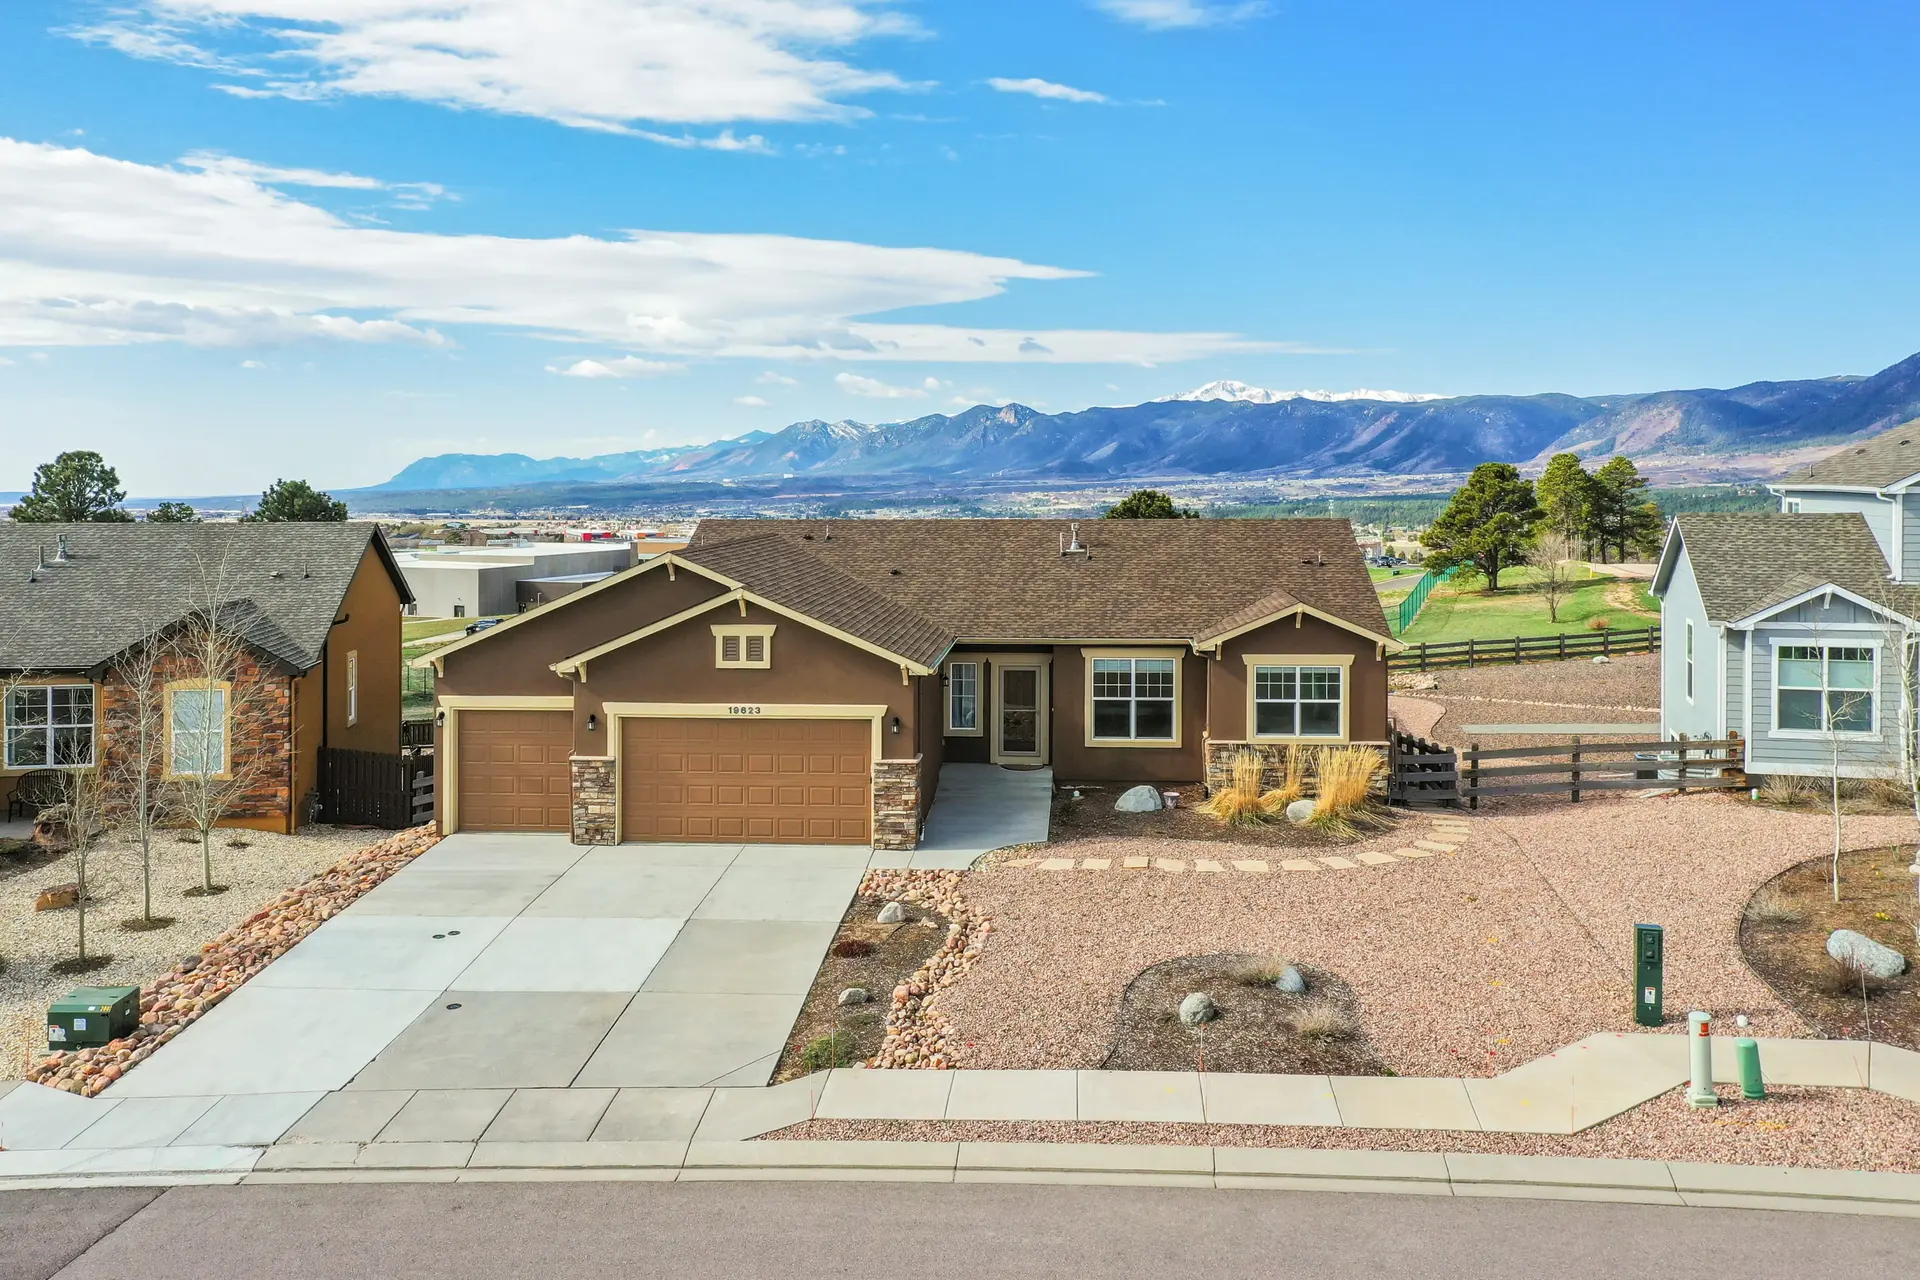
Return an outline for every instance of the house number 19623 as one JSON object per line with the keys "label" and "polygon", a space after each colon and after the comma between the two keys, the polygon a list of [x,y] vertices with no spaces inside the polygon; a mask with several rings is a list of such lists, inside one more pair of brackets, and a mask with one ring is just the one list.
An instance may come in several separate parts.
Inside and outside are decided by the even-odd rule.
{"label": "house number 19623", "polygon": [[758,706],[748,706],[736,705],[734,706],[729,706],[728,710],[731,715],[756,715],[761,714],[761,708]]}

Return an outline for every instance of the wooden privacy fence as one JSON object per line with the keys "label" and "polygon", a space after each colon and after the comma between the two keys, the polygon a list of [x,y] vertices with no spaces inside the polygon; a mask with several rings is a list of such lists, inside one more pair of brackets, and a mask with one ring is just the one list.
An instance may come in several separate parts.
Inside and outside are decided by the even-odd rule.
{"label": "wooden privacy fence", "polygon": [[1511,663],[1656,652],[1660,646],[1660,630],[1657,626],[1635,629],[1619,629],[1494,640],[1474,640],[1414,644],[1388,657],[1389,671],[1421,670],[1492,663]]}
{"label": "wooden privacy fence", "polygon": [[1577,735],[1566,745],[1483,749],[1475,742],[1459,755],[1458,794],[1474,809],[1482,797],[1564,793],[1577,804],[1585,791],[1673,789],[1679,791],[1744,788],[1748,785],[1744,772],[1744,741],[1735,733],[1724,739],[1678,739],[1664,741],[1583,743]]}
{"label": "wooden privacy fence", "polygon": [[1387,788],[1390,803],[1405,805],[1446,804],[1457,802],[1459,793],[1459,755],[1454,749],[1408,734],[1394,731],[1389,739]]}
{"label": "wooden privacy fence", "polygon": [[322,820],[333,824],[369,826],[397,830],[431,820],[434,808],[434,753],[411,750],[396,754],[323,747],[319,755],[319,788]]}
{"label": "wooden privacy fence", "polygon": [[401,744],[403,748],[429,748],[434,745],[435,725],[433,719],[406,719],[401,722]]}

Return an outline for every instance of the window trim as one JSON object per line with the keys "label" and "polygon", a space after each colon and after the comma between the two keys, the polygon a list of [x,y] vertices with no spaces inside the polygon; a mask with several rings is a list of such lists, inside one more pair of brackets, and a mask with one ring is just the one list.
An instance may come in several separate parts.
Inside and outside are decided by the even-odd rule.
{"label": "window trim", "polygon": [[[942,705],[943,736],[956,737],[984,737],[987,703],[983,681],[986,677],[987,664],[981,656],[973,655],[960,659],[951,659],[942,666],[940,686]],[[961,728],[953,724],[952,676],[957,667],[969,667],[973,668],[975,724],[973,728]]]}
{"label": "window trim", "polygon": [[[1184,648],[1081,648],[1083,672],[1083,744],[1090,748],[1117,748],[1178,749],[1183,745],[1184,715],[1184,661],[1191,651]],[[1172,738],[1108,738],[1094,736],[1094,667],[1096,659],[1173,660]]]}
{"label": "window trim", "polygon": [[1692,619],[1687,619],[1685,623],[1684,640],[1685,698],[1690,705],[1694,703],[1695,674],[1694,663],[1694,624]]}
{"label": "window trim", "polygon": [[[169,682],[164,686],[163,711],[165,733],[164,774],[169,779],[183,779],[205,777],[211,780],[229,780],[232,776],[233,744],[233,713],[232,682],[224,680],[184,679]],[[174,767],[174,700],[176,692],[181,690],[191,691],[218,690],[223,693],[224,722],[222,732],[223,759],[221,771],[202,775],[199,771],[177,772]]]}
{"label": "window trim", "polygon": [[[1245,666],[1245,712],[1244,733],[1246,741],[1340,745],[1350,742],[1353,654],[1315,654],[1307,653],[1251,654],[1242,655]],[[1340,704],[1340,723],[1338,735],[1270,735],[1257,733],[1257,668],[1262,666],[1287,667],[1323,667],[1336,666],[1342,668],[1342,686]]]}
{"label": "window trim", "polygon": [[52,679],[25,681],[13,686],[9,693],[27,689],[86,688],[91,691],[92,717],[89,725],[90,759],[86,765],[60,765],[51,760],[51,725],[49,696],[49,722],[47,727],[50,760],[44,764],[29,764],[15,765],[7,762],[5,751],[9,736],[6,720],[6,707],[0,704],[0,775],[13,776],[47,769],[64,770],[91,770],[99,767],[101,754],[101,724],[102,702],[100,685],[92,681]]}
{"label": "window trim", "polygon": [[[1773,738],[1824,741],[1830,736],[1845,741],[1879,740],[1883,735],[1881,716],[1883,691],[1881,643],[1879,639],[1863,637],[1856,641],[1850,636],[1837,641],[1825,637],[1797,639],[1773,638],[1772,645],[1770,718],[1767,736]],[[1874,655],[1871,691],[1872,723],[1868,730],[1786,729],[1780,728],[1780,668],[1784,648],[1816,648],[1822,651],[1822,685],[1820,689],[1823,720],[1827,714],[1827,697],[1832,690],[1828,683],[1830,659],[1825,654],[1833,648],[1867,649]],[[1799,690],[1807,686],[1792,686]]]}
{"label": "window trim", "polygon": [[359,681],[359,666],[357,650],[348,650],[346,658],[347,713],[346,722],[349,727],[355,726],[358,721]]}
{"label": "window trim", "polygon": [[[715,666],[719,669],[767,669],[771,668],[772,640],[777,624],[712,624],[711,629],[715,644]],[[750,661],[747,657],[747,639],[757,637],[763,641],[762,661]],[[730,661],[724,658],[724,643],[729,638],[739,639],[740,643],[740,659]]]}

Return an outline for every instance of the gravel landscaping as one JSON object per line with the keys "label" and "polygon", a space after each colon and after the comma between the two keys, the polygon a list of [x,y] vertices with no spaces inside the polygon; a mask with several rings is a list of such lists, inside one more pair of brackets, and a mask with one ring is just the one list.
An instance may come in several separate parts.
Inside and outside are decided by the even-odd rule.
{"label": "gravel landscaping", "polygon": [[[1407,731],[1454,746],[1465,746],[1468,739],[1460,727],[1467,724],[1650,723],[1660,720],[1659,654],[1629,654],[1598,664],[1589,659],[1440,669],[1425,673],[1437,687],[1405,690],[1409,698],[1428,707],[1407,707]],[[1518,746],[1565,741],[1560,736],[1532,737],[1502,735],[1496,744],[1490,740],[1483,745]],[[1443,709],[1437,720],[1432,718],[1428,706]],[[1413,725],[1429,724],[1425,732]]]}
{"label": "gravel landscaping", "polygon": [[[38,891],[75,879],[70,857],[0,856],[0,1037],[0,1079],[21,1079],[33,1058],[44,1054],[47,1003],[77,986],[140,986],[146,991],[178,961],[345,855],[385,838],[384,832],[315,826],[293,836],[240,830],[218,832],[214,851],[216,882],[228,886],[226,893],[203,897],[184,897],[184,890],[200,885],[199,846],[178,842],[170,832],[154,845],[154,913],[176,918],[169,928],[140,932],[122,929],[121,921],[141,915],[140,868],[137,847],[108,844],[95,849],[88,858],[90,904],[87,917],[89,954],[113,955],[111,964],[82,974],[55,974],[50,966],[74,953],[76,922],[73,907],[35,912]],[[232,840],[246,841],[246,848],[230,847]]]}
{"label": "gravel landscaping", "polygon": [[[1123,870],[1124,857],[1234,857],[1234,845],[1209,856],[1198,842],[1095,838],[1048,846],[1050,857],[1111,858],[1111,871],[1060,872],[993,862],[965,877],[964,892],[975,910],[993,920],[993,935],[969,974],[940,997],[954,1066],[977,1068],[1098,1068],[1110,1049],[1122,991],[1143,968],[1180,956],[1236,951],[1275,956],[1338,974],[1352,986],[1368,1040],[1387,1067],[1403,1075],[1494,1075],[1598,1030],[1631,1030],[1629,996],[1632,925],[1643,920],[1667,926],[1667,1007],[1670,1025],[1690,1008],[1707,1008],[1723,1020],[1745,1013],[1755,1035],[1806,1035],[1810,1029],[1745,966],[1736,938],[1743,907],[1756,885],[1828,846],[1832,828],[1820,815],[1781,812],[1732,795],[1498,803],[1470,816],[1458,852],[1361,871],[1218,875]],[[1912,818],[1859,817],[1846,824],[1849,848],[1884,846],[1911,838]]]}
{"label": "gravel landscaping", "polygon": [[1863,1089],[1776,1088],[1764,1102],[1743,1102],[1736,1087],[1721,1087],[1719,1109],[1697,1111],[1686,1105],[1683,1088],[1575,1135],[1550,1135],[1301,1127],[1082,1122],[911,1122],[814,1120],[764,1136],[774,1140],[1026,1141],[1379,1150],[1666,1160],[1920,1173],[1920,1106]]}
{"label": "gravel landscaping", "polygon": [[[1393,840],[1392,832],[1405,816],[1403,811],[1381,809],[1374,815],[1378,820],[1355,836],[1343,837],[1313,826],[1278,820],[1252,825],[1227,824],[1198,809],[1208,796],[1202,784],[1163,788],[1180,796],[1174,807],[1139,813],[1115,811],[1114,803],[1125,786],[1063,785],[1055,794],[1050,819],[1051,843],[1044,848],[1048,856],[1064,844],[1093,839],[1117,837],[1171,842],[1187,841],[1260,846],[1331,854],[1363,841]],[[1019,853],[1041,853],[1041,848],[1022,846]]]}

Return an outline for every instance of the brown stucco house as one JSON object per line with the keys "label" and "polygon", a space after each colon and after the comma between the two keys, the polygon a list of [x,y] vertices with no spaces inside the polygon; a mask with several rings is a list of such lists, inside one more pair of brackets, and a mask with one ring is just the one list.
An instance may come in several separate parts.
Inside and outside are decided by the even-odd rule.
{"label": "brown stucco house", "polygon": [[0,524],[0,677],[6,681],[4,757],[0,757],[0,805],[18,819],[50,770],[78,767],[115,770],[133,707],[127,657],[157,637],[161,652],[187,617],[212,615],[244,641],[231,692],[209,689],[205,675],[176,653],[165,657],[152,674],[168,735],[162,775],[172,769],[175,738],[204,705],[227,717],[214,739],[227,762],[251,761],[238,775],[246,790],[222,825],[290,832],[307,820],[316,790],[321,753],[328,748],[396,754],[401,749],[401,614],[411,595],[378,526],[366,523],[143,523]]}
{"label": "brown stucco house", "polygon": [[711,520],[702,521],[686,551],[660,557],[418,659],[437,668],[439,819],[443,830],[571,830],[574,842],[659,841],[843,842],[912,849],[947,761],[1052,768],[1060,781],[1190,784],[1216,775],[1243,745],[1274,755],[1292,743],[1384,742],[1388,734],[1386,654],[1396,648],[1346,520],[838,520]]}

